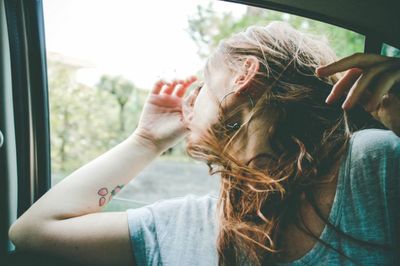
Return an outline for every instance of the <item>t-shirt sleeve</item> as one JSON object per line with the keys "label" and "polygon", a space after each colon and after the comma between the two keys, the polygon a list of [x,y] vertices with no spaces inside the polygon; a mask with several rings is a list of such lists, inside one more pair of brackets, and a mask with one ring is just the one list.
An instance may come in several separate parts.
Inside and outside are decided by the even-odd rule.
{"label": "t-shirt sleeve", "polygon": [[400,138],[391,131],[388,130],[372,129],[357,132],[357,136],[354,140],[351,156],[352,165],[351,166],[353,172],[362,174],[364,176],[376,177],[375,179],[371,179],[375,186],[379,186],[384,194],[391,197],[398,197],[400,193]]}
{"label": "t-shirt sleeve", "polygon": [[351,219],[358,222],[359,228],[364,227],[365,231],[369,228],[375,227],[367,222],[376,219],[375,224],[380,224],[386,231],[387,238],[396,245],[400,243],[400,213],[398,207],[400,203],[400,138],[391,131],[376,129],[369,129],[357,132],[353,142],[351,151],[349,175],[351,176],[349,183],[351,202],[361,214],[362,219],[358,221],[355,216]]}
{"label": "t-shirt sleeve", "polygon": [[[152,209],[157,203],[150,205],[135,209],[130,209],[126,210],[128,219],[128,223],[130,238],[132,253],[134,254],[136,265],[147,265],[158,264],[159,256],[159,251],[157,239],[156,231]],[[147,257],[148,259],[154,261],[147,261]]]}
{"label": "t-shirt sleeve", "polygon": [[[190,244],[197,241],[201,243],[197,230],[204,228],[206,222],[212,215],[214,209],[212,208],[214,200],[208,196],[197,196],[190,194],[183,197],[178,197],[165,200],[161,200],[149,205],[139,208],[126,210],[127,214],[131,246],[137,265],[163,265],[167,260],[169,264],[174,265],[174,263],[182,262],[182,252],[191,250]],[[206,236],[207,241],[213,239],[209,236]],[[207,231],[213,233],[213,228]],[[193,243],[194,247],[197,244]],[[198,247],[193,249],[198,250]]]}
{"label": "t-shirt sleeve", "polygon": [[161,263],[159,240],[159,234],[164,232],[160,232],[159,224],[166,224],[177,215],[177,213],[184,202],[188,200],[188,197],[179,197],[166,200],[161,200],[146,206],[140,208],[127,210],[128,223],[132,250],[136,260],[137,265],[160,265]]}

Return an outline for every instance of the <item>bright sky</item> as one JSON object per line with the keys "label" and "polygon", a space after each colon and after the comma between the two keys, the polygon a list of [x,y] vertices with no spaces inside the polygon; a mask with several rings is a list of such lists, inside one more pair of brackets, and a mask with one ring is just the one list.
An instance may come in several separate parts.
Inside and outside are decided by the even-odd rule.
{"label": "bright sky", "polygon": [[[162,78],[168,79],[181,78],[194,74],[203,67],[203,63],[197,55],[197,47],[188,34],[188,17],[196,13],[196,5],[200,4],[206,6],[210,0],[164,0],[146,1],[124,0],[44,0],[46,39],[47,50],[59,53],[69,57],[89,62],[92,67],[80,71],[78,77],[80,81],[89,84],[95,84],[101,74],[122,75],[131,80],[139,87],[149,89],[157,79]],[[215,9],[221,12],[231,12],[236,15],[241,14],[245,11],[245,6],[221,1],[213,1]]]}

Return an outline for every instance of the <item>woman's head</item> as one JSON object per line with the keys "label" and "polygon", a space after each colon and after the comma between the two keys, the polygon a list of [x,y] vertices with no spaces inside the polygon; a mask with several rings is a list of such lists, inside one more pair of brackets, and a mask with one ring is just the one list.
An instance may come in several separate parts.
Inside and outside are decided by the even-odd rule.
{"label": "woman's head", "polygon": [[[332,77],[331,80],[325,79],[326,85],[314,75],[315,68],[335,60],[334,54],[325,41],[318,40],[296,30],[284,23],[274,22],[265,27],[252,27],[222,42],[214,53],[208,60],[204,72],[204,83],[195,102],[193,118],[190,125],[191,133],[189,142],[195,143],[208,133],[213,126],[219,125],[223,119],[229,133],[240,132],[231,143],[229,148],[241,152],[241,161],[249,160],[256,147],[268,148],[265,136],[277,121],[278,112],[280,108],[273,108],[273,102],[283,97],[292,97],[288,101],[305,103],[305,98],[310,98],[310,94],[299,87],[314,86],[307,91],[319,89],[324,91],[316,93],[326,95],[328,83],[334,83],[338,77]],[[238,125],[249,126],[248,130],[236,130]],[[254,134],[259,130],[263,138],[254,138]],[[290,89],[284,94],[280,87],[286,87]],[[247,136],[250,131],[253,138]],[[250,124],[248,119],[253,119]]]}
{"label": "woman's head", "polygon": [[[350,127],[347,116],[338,105],[325,105],[325,100],[331,89],[331,85],[337,81],[338,77],[320,79],[314,75],[316,67],[335,61],[335,56],[327,42],[297,31],[285,23],[274,22],[266,27],[252,27],[221,42],[218,48],[209,59],[204,70],[205,82],[195,102],[193,119],[190,125],[191,133],[187,148],[189,154],[208,163],[211,173],[219,173],[221,177],[221,188],[218,206],[220,229],[218,240],[218,250],[221,264],[233,265],[240,261],[230,260],[245,255],[256,264],[262,263],[262,254],[268,254],[267,260],[271,261],[279,247],[279,229],[283,229],[288,221],[302,223],[298,213],[299,203],[331,170],[333,163],[339,160],[345,150],[350,134]],[[356,125],[361,126],[371,118],[358,109]]]}

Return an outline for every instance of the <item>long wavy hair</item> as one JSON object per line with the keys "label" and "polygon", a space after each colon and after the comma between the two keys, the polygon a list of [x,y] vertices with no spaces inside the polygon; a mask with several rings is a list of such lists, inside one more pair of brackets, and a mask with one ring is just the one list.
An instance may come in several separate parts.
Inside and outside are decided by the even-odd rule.
{"label": "long wavy hair", "polygon": [[[225,125],[234,118],[240,116],[247,105],[240,105],[230,109],[225,108],[221,101],[218,123],[213,124],[202,139],[193,143],[188,143],[187,151],[190,156],[207,162],[211,174],[220,174],[221,186],[217,207],[219,233],[217,243],[219,265],[241,265],[249,263],[256,265],[274,264],[283,250],[282,233],[289,224],[293,223],[302,231],[316,238],[305,223],[300,211],[300,203],[304,200],[308,200],[323,220],[329,224],[318,209],[318,202],[312,191],[322,183],[330,182],[337,173],[336,163],[341,161],[347,149],[352,132],[361,128],[382,126],[360,107],[356,107],[351,113],[344,112],[340,107],[341,101],[333,105],[325,105],[325,99],[339,76],[335,75],[328,78],[319,78],[314,74],[316,67],[336,60],[335,55],[325,40],[296,30],[286,23],[274,22],[265,27],[254,26],[221,42],[214,54],[209,59],[207,64],[219,64],[234,71],[242,71],[241,66],[250,55],[256,57],[260,64],[259,70],[252,81],[251,86],[262,93],[254,100],[254,106],[238,130],[233,130]],[[245,135],[258,139],[272,150],[272,155],[264,153],[255,154],[248,162],[238,161],[232,145],[238,142],[246,143]],[[251,126],[254,121],[270,121],[255,128]]]}

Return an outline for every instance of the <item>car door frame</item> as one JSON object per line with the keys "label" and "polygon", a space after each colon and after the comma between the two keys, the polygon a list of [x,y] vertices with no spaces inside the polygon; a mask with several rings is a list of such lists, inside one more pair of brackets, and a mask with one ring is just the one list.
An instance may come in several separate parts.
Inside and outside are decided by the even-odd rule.
{"label": "car door frame", "polygon": [[[8,39],[8,47],[3,41],[1,55],[2,62],[8,61],[8,75],[2,69],[1,84],[7,84],[1,87],[0,95],[11,94],[11,102],[5,103],[6,97],[2,97],[3,102],[0,108],[0,129],[4,136],[4,144],[0,149],[0,160],[5,163],[0,164],[1,184],[0,203],[1,213],[6,215],[8,219],[0,219],[0,247],[1,259],[7,260],[7,264],[0,265],[10,265],[8,260],[12,257],[14,263],[23,257],[32,262],[32,258],[26,254],[17,258],[15,251],[10,251],[11,244],[8,238],[8,230],[13,217],[17,218],[22,214],[51,187],[49,110],[48,102],[47,70],[42,0],[36,0],[1,0],[2,24],[2,36]],[[10,139],[10,131],[14,136]],[[16,186],[10,185],[16,182]]]}

